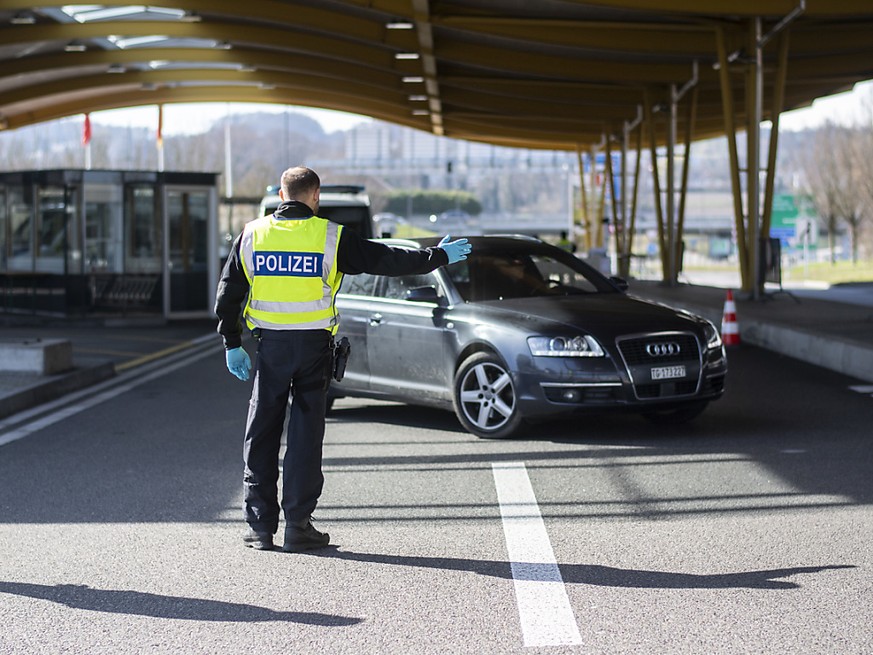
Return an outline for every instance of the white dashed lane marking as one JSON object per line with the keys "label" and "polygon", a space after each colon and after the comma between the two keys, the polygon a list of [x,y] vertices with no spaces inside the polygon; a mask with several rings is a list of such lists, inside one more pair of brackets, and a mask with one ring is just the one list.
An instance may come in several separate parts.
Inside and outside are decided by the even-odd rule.
{"label": "white dashed lane marking", "polygon": [[873,395],[873,385],[859,385],[857,386],[850,386],[849,389],[856,392],[863,394]]}
{"label": "white dashed lane marking", "polygon": [[492,463],[492,468],[514,584],[524,643],[527,647],[582,644],[582,640],[535,496],[525,465],[520,462]]}

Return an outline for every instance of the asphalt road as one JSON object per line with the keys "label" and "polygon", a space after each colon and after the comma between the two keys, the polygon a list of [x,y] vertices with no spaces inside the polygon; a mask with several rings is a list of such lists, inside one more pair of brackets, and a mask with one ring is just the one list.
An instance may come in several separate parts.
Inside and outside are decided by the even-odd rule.
{"label": "asphalt road", "polygon": [[858,381],[747,346],[731,351],[728,392],[691,426],[659,429],[634,416],[587,417],[533,427],[516,441],[483,441],[461,431],[452,414],[394,404],[341,399],[329,421],[325,460],[326,488],[316,518],[337,546],[317,553],[294,555],[245,549],[240,541],[241,451],[248,387],[225,372],[221,350],[212,346],[156,364],[0,426],[0,654],[24,653],[377,653],[381,654],[632,653],[873,653],[872,451],[873,389],[852,390]]}

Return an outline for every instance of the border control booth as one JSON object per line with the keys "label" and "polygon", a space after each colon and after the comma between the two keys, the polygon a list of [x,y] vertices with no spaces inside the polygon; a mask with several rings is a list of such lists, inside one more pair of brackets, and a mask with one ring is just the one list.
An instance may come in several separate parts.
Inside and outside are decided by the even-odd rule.
{"label": "border control booth", "polygon": [[2,313],[65,317],[152,316],[166,319],[211,317],[218,276],[230,243],[219,239],[217,224],[217,173],[61,169],[0,173],[0,284],[3,290]]}

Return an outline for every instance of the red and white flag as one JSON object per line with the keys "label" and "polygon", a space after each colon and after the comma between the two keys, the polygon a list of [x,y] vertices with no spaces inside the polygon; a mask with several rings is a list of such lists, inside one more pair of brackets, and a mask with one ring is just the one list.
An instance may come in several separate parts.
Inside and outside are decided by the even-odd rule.
{"label": "red and white flag", "polygon": [[90,145],[92,133],[91,126],[90,118],[90,114],[86,112],[84,123],[82,141],[82,145],[86,146]]}
{"label": "red and white flag", "polygon": [[163,145],[163,136],[162,132],[163,122],[163,105],[158,105],[158,113],[157,136],[157,147],[162,149]]}

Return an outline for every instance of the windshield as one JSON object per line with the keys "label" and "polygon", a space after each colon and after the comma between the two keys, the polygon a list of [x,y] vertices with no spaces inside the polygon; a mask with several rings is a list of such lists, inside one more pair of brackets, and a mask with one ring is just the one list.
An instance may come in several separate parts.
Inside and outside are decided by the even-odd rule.
{"label": "windshield", "polygon": [[527,251],[505,252],[479,252],[474,251],[467,259],[445,269],[464,300],[473,302],[549,296],[563,296],[602,293],[617,293],[617,289],[600,274],[571,255]]}

